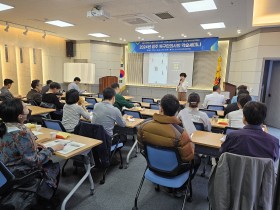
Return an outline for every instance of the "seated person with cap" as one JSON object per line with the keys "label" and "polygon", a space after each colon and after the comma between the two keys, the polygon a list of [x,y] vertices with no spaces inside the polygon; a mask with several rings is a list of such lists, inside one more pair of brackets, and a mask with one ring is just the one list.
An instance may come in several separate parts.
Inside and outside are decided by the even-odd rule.
{"label": "seated person with cap", "polygon": [[220,153],[228,152],[240,155],[255,157],[264,158],[269,158],[275,161],[279,158],[279,139],[267,133],[262,129],[262,125],[266,117],[267,112],[267,108],[265,104],[258,102],[251,101],[247,102],[243,108],[243,121],[245,125],[243,129],[237,130],[232,132],[227,135],[225,141],[222,145],[220,149]]}
{"label": "seated person with cap", "polygon": [[185,107],[184,109],[180,111],[177,117],[181,120],[184,127],[189,134],[193,133],[195,130],[193,130],[193,123],[189,124],[190,120],[192,122],[202,123],[205,131],[211,131],[211,124],[210,120],[208,116],[205,112],[199,111],[198,107],[200,102],[200,96],[196,93],[192,92],[188,97],[188,99],[189,107]]}

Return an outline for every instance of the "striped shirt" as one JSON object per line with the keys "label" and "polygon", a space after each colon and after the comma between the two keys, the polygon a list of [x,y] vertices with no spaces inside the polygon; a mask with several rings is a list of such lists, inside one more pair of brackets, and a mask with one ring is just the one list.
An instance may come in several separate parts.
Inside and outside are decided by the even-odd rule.
{"label": "striped shirt", "polygon": [[62,123],[65,128],[67,132],[73,132],[76,125],[79,123],[81,116],[84,118],[89,120],[90,118],[90,117],[89,113],[85,111],[82,107],[76,104],[70,104],[72,105],[65,104],[63,108],[63,114]]}

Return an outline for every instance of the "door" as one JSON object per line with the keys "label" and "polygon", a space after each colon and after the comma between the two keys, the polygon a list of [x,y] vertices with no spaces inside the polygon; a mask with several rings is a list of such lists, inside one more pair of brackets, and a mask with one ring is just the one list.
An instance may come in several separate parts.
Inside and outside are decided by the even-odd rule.
{"label": "door", "polygon": [[267,106],[267,117],[265,121],[266,124],[273,127],[280,128],[280,79],[280,61],[273,61],[271,72],[271,77],[267,79],[270,80],[270,84],[268,80],[268,82],[269,86],[266,92],[266,97],[265,102]]}

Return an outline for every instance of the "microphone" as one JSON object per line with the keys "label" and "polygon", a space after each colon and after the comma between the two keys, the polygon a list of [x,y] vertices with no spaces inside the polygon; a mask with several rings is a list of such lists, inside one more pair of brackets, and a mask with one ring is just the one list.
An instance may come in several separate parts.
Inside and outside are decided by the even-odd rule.
{"label": "microphone", "polygon": [[181,78],[178,84],[179,87],[181,81],[183,80]]}

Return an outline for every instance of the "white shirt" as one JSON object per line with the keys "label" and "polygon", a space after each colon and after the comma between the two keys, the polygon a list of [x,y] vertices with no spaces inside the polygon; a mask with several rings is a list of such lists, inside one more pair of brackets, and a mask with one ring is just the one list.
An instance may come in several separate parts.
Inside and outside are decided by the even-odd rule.
{"label": "white shirt", "polygon": [[197,108],[193,108],[187,107],[180,111],[177,117],[181,120],[183,125],[185,129],[188,133],[191,132],[192,134],[193,130],[193,126],[194,126],[192,122],[202,123],[204,126],[204,130],[209,131],[211,131],[211,123],[209,118],[207,114],[198,110]]}
{"label": "white shirt", "polygon": [[187,92],[188,84],[188,83],[185,79],[183,83],[182,81],[182,84],[178,85],[176,89],[177,92]]}
{"label": "white shirt", "polygon": [[217,92],[214,92],[211,94],[206,95],[203,105],[204,108],[207,108],[208,105],[221,105],[221,106],[225,104],[225,97]]}
{"label": "white shirt", "polygon": [[238,128],[242,128],[246,125],[243,124],[243,109],[239,109],[239,110],[234,111],[227,114],[226,117],[227,118],[229,119],[230,127]]}

